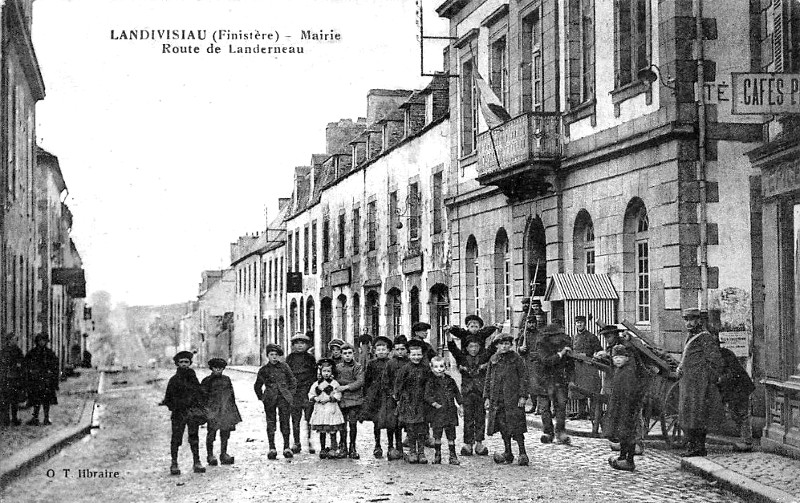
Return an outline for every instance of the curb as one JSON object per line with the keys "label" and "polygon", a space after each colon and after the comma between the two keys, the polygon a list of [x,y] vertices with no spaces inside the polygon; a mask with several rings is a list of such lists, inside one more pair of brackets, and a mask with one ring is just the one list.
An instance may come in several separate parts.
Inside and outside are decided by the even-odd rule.
{"label": "curb", "polygon": [[86,401],[77,425],[64,430],[53,436],[44,438],[26,447],[19,453],[0,462],[0,492],[11,482],[27,473],[33,468],[52,457],[69,444],[89,433],[92,428],[93,419],[96,401],[92,399]]}
{"label": "curb", "polygon": [[766,485],[739,474],[705,458],[699,457],[681,459],[681,469],[710,480],[718,482],[720,487],[740,496],[749,502],[768,503],[790,503],[798,501],[798,497],[784,491]]}

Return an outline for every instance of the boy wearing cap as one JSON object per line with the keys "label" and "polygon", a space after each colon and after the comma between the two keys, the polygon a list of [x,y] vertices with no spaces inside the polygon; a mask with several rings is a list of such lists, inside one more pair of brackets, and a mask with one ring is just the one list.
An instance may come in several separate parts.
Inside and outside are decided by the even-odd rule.
{"label": "boy wearing cap", "polygon": [[296,378],[287,364],[277,359],[283,355],[283,351],[277,344],[268,344],[265,349],[268,360],[266,364],[259,369],[254,386],[254,390],[258,400],[263,402],[266,417],[269,448],[268,459],[273,460],[277,458],[277,453],[275,445],[276,417],[276,411],[280,422],[280,430],[283,437],[283,457],[292,459],[293,453],[289,447],[290,441],[290,409],[297,383]]}
{"label": "boy wearing cap", "polygon": [[203,473],[207,470],[201,463],[199,455],[199,424],[190,420],[189,409],[205,403],[205,397],[194,370],[190,368],[192,361],[193,353],[186,351],[180,351],[172,358],[176,365],[176,372],[168,382],[164,398],[160,404],[166,406],[171,412],[172,433],[171,440],[171,459],[170,474],[175,475],[180,475],[180,470],[178,466],[178,453],[182,440],[184,429],[188,429],[188,439],[193,458],[193,472],[198,473]]}
{"label": "boy wearing cap", "polygon": [[314,408],[314,403],[308,400],[308,391],[317,378],[317,361],[308,351],[311,341],[308,335],[300,333],[291,338],[291,352],[286,358],[286,362],[297,380],[290,413],[294,440],[292,451],[295,455],[301,451],[300,428],[301,419],[304,413],[307,427],[307,437],[309,453],[314,454],[311,438],[311,430],[308,423]]}
{"label": "boy wearing cap", "polygon": [[524,362],[518,354],[511,350],[513,335],[500,333],[493,342],[497,345],[497,353],[490,358],[484,386],[485,408],[489,414],[487,434],[491,435],[500,431],[504,444],[504,453],[495,453],[493,458],[496,463],[512,463],[514,459],[511,447],[512,438],[517,442],[519,450],[518,464],[525,467],[529,462],[524,443],[524,434],[527,430],[524,406],[529,393]]}
{"label": "boy wearing cap", "polygon": [[452,326],[448,328],[448,331],[455,337],[463,341],[465,338],[469,337],[478,338],[481,342],[481,344],[485,346],[485,341],[491,337],[496,332],[501,328],[497,325],[484,326],[484,322],[482,318],[476,314],[471,314],[466,317],[464,321],[466,328],[463,328],[459,326]]}
{"label": "boy wearing cap", "polygon": [[328,351],[329,353],[328,357],[337,365],[342,362],[342,346],[346,343],[343,340],[336,338],[331,340],[328,344]]}
{"label": "boy wearing cap", "polygon": [[[570,438],[565,431],[567,394],[568,386],[574,367],[574,360],[568,357],[571,350],[571,341],[558,324],[551,324],[546,326],[541,330],[537,339],[533,356],[534,368],[539,384],[544,388],[546,395],[538,397],[538,406],[541,413],[543,429],[543,434],[540,439],[543,444],[552,442],[554,433],[559,443],[570,444]],[[556,419],[555,432],[553,426],[553,414]]]}
{"label": "boy wearing cap", "polygon": [[479,336],[469,336],[461,340],[465,351],[463,351],[455,344],[454,337],[451,332],[448,342],[448,349],[455,360],[462,378],[461,383],[461,392],[463,399],[464,422],[462,455],[470,457],[473,453],[473,442],[475,442],[474,452],[479,455],[488,455],[488,450],[483,444],[485,428],[485,410],[483,406],[483,395],[484,383],[489,360],[496,350],[496,345],[492,344],[488,350],[484,348],[483,339]]}
{"label": "boy wearing cap", "polygon": [[615,439],[620,442],[620,453],[618,458],[611,456],[608,461],[612,468],[627,471],[633,471],[639,409],[641,408],[642,391],[636,369],[637,363],[631,357],[628,349],[622,345],[616,345],[612,351],[612,358],[615,369],[613,377],[612,391],[609,400],[607,413],[604,418],[603,434],[611,440]]}
{"label": "boy wearing cap", "polygon": [[[361,412],[360,420],[373,421],[375,444],[373,454],[376,459],[382,458],[383,454],[380,438],[382,429],[388,430],[394,426],[392,418],[387,417],[387,408],[382,391],[382,376],[389,361],[389,353],[392,347],[392,341],[384,336],[377,336],[373,342],[375,357],[368,362],[364,374],[364,401]],[[388,435],[388,451],[394,450],[394,439],[392,435]]]}
{"label": "boy wearing cap", "polygon": [[[343,394],[339,404],[345,421],[341,434],[338,457],[342,458],[346,455],[353,459],[359,459],[359,455],[356,449],[357,427],[361,406],[363,402],[362,387],[364,383],[364,372],[362,366],[355,360],[354,347],[347,342],[341,347],[342,361],[336,365],[339,385],[338,391]],[[346,434],[349,426],[349,449],[346,449]]]}
{"label": "boy wearing cap", "polygon": [[219,358],[213,358],[207,362],[212,374],[204,378],[200,385],[207,399],[208,417],[206,443],[208,465],[217,466],[218,462],[213,453],[213,447],[217,431],[220,433],[220,455],[219,462],[224,465],[234,464],[234,457],[227,454],[227,448],[230,432],[235,430],[235,425],[242,421],[235,399],[234,390],[230,378],[222,373],[228,363],[223,359]]}
{"label": "boy wearing cap", "polygon": [[389,439],[389,449],[387,455],[389,461],[403,459],[402,446],[402,426],[397,417],[397,403],[394,393],[396,378],[401,368],[409,362],[407,345],[408,341],[404,335],[399,335],[393,339],[393,355],[388,361],[381,377],[380,390],[385,408],[385,416],[387,420],[387,435]]}
{"label": "boy wearing cap", "polygon": [[427,460],[424,453],[424,448],[428,430],[428,426],[426,422],[425,405],[423,397],[426,382],[432,373],[428,364],[423,363],[424,355],[424,342],[416,338],[408,342],[409,354],[409,362],[400,369],[396,377],[393,396],[397,402],[397,414],[399,422],[405,427],[409,438],[410,449],[405,461],[414,464],[418,463],[426,464]]}

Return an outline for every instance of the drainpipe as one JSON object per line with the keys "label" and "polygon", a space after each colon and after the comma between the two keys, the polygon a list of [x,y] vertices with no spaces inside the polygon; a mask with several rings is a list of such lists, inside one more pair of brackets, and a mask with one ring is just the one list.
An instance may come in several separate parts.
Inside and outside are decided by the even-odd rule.
{"label": "drainpipe", "polygon": [[703,16],[703,0],[695,0],[695,18],[696,22],[695,47],[695,53],[697,64],[698,126],[698,152],[697,177],[699,184],[699,203],[700,247],[701,293],[699,305],[701,310],[708,310],[708,248],[707,225],[707,197],[706,174],[706,139],[707,117],[704,89],[705,79],[704,70]]}

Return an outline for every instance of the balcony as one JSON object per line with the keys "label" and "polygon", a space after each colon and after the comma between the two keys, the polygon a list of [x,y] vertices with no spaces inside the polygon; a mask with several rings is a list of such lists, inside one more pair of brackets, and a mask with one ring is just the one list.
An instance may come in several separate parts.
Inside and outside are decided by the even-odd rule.
{"label": "balcony", "polygon": [[542,112],[527,112],[514,118],[503,124],[480,134],[477,141],[477,179],[481,184],[498,186],[502,192],[512,199],[528,199],[545,194],[551,185],[548,179],[552,177],[559,162],[561,153],[559,117],[558,113]]}

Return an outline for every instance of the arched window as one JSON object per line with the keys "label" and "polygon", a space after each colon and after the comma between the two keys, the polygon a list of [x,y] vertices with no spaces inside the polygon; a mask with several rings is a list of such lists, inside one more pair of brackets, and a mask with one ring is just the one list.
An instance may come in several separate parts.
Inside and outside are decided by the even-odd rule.
{"label": "arched window", "polygon": [[546,241],[544,225],[538,216],[529,220],[526,230],[524,242],[525,284],[525,292],[530,295],[537,296],[544,296],[547,280],[547,272]]}
{"label": "arched window", "polygon": [[595,240],[593,223],[591,217],[587,211],[582,209],[578,214],[576,218],[573,230],[573,256],[574,272],[577,274],[582,273],[595,274]]}
{"label": "arched window", "polygon": [[398,289],[394,288],[388,291],[386,303],[387,328],[389,332],[389,337],[393,338],[401,334],[403,325],[402,320],[402,306],[401,293]]}
{"label": "arched window", "polygon": [[478,252],[477,242],[474,236],[470,235],[467,241],[466,247],[465,260],[466,296],[466,309],[468,313],[478,313],[480,306],[479,269]]}
{"label": "arched window", "polygon": [[649,220],[646,208],[642,200],[635,197],[629,204],[625,214],[624,229],[624,251],[623,258],[624,280],[625,309],[628,315],[632,315],[637,323],[649,323],[651,319],[650,298],[649,255]]}
{"label": "arched window", "polygon": [[419,290],[416,286],[411,289],[410,294],[410,321],[412,325],[420,321],[420,299]]}
{"label": "arched window", "polygon": [[370,331],[370,335],[374,338],[380,335],[379,302],[379,292],[372,290],[366,294],[365,311],[365,325]]}
{"label": "arched window", "polygon": [[298,331],[303,333],[306,329],[304,300],[301,296],[299,306],[299,324]]}
{"label": "arched window", "polygon": [[361,332],[361,325],[360,321],[361,313],[361,309],[360,296],[356,293],[352,295],[352,315],[353,317],[352,321],[354,337],[358,337]]}
{"label": "arched window", "polygon": [[308,297],[306,304],[306,331],[310,330],[313,331],[315,330],[315,307],[313,297]]}
{"label": "arched window", "polygon": [[347,340],[347,300],[346,295],[342,294],[337,297],[336,315],[337,323],[337,336],[343,340]]}
{"label": "arched window", "polygon": [[430,299],[429,303],[430,309],[430,318],[432,326],[432,333],[435,334],[436,349],[441,349],[446,347],[446,338],[445,327],[450,324],[449,317],[449,295],[447,286],[440,284],[435,284],[430,291]]}
{"label": "arched window", "polygon": [[292,335],[296,333],[298,329],[298,307],[296,299],[292,299],[290,303],[289,316],[290,314],[290,321],[289,328]]}
{"label": "arched window", "polygon": [[328,297],[322,299],[321,304],[321,312],[320,339],[321,349],[324,354],[327,354],[328,350],[328,344],[332,339],[333,326],[332,299]]}
{"label": "arched window", "polygon": [[498,232],[495,241],[494,264],[495,304],[495,316],[496,320],[507,320],[511,319],[511,256],[508,236],[505,229],[501,228]]}

